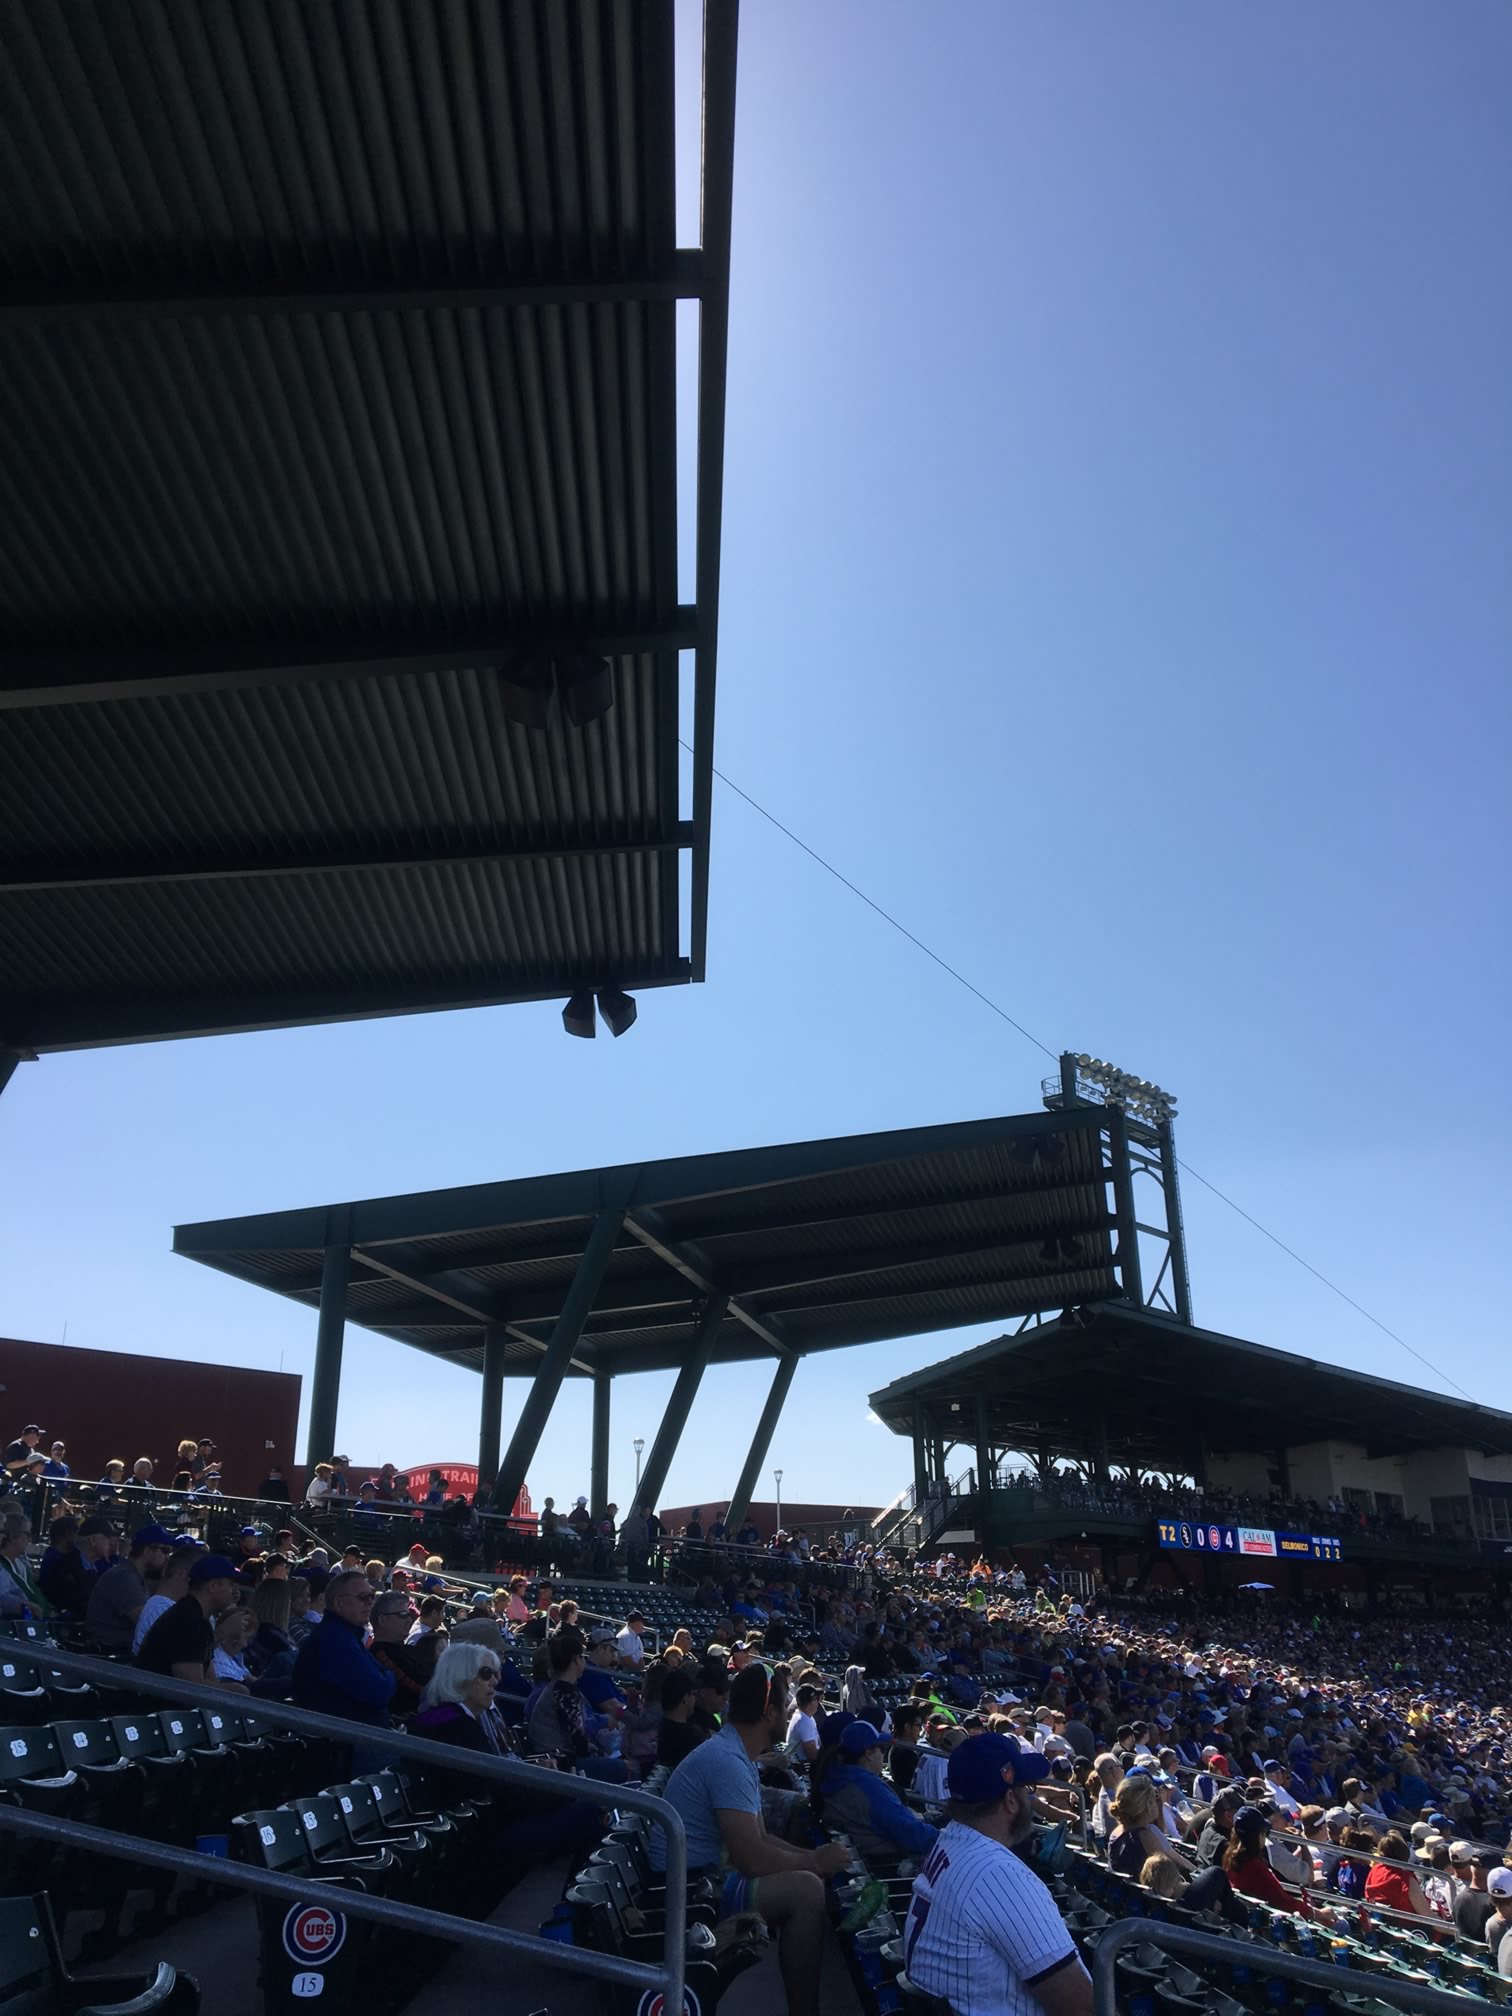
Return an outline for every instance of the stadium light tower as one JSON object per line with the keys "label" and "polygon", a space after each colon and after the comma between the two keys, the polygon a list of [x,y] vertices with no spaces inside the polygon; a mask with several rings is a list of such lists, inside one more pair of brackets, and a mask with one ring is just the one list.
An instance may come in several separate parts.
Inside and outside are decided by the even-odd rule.
{"label": "stadium light tower", "polygon": [[633,1441],[633,1446],[636,1462],[635,1487],[638,1501],[641,1480],[642,1456],[645,1445],[644,1438],[637,1437]]}
{"label": "stadium light tower", "polygon": [[[1163,1308],[1186,1324],[1193,1321],[1173,1128],[1177,1105],[1174,1094],[1103,1059],[1084,1053],[1065,1052],[1060,1055],[1058,1076],[1042,1081],[1043,1102],[1052,1112],[1099,1106],[1109,1110],[1109,1123],[1103,1131],[1107,1174],[1113,1186],[1117,1235],[1116,1261],[1122,1292],[1146,1308]],[[1145,1291],[1140,1235],[1159,1242],[1163,1249],[1152,1285]],[[1140,1176],[1159,1186],[1164,1227],[1152,1223],[1156,1213],[1144,1204],[1150,1189],[1136,1192]]]}
{"label": "stadium light tower", "polygon": [[782,1529],[781,1494],[781,1486],[783,1475],[783,1469],[779,1467],[773,1470],[776,1493],[776,1529],[779,1533]]}

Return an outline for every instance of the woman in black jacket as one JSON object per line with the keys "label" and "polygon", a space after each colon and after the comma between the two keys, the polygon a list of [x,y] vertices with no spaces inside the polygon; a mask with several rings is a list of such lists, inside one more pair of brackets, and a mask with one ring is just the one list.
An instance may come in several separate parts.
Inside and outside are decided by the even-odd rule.
{"label": "woman in black jacket", "polygon": [[[597,1807],[552,1796],[551,1778],[545,1767],[530,1767],[541,1771],[540,1789],[522,1784],[502,1785],[467,1772],[433,1771],[441,1800],[491,1797],[490,1828],[493,1846],[513,1860],[589,1851],[601,1838],[607,1815]],[[465,1643],[450,1646],[441,1654],[419,1710],[410,1723],[410,1734],[480,1757],[512,1757],[507,1731],[493,1704],[500,1673],[500,1657],[487,1646]]]}

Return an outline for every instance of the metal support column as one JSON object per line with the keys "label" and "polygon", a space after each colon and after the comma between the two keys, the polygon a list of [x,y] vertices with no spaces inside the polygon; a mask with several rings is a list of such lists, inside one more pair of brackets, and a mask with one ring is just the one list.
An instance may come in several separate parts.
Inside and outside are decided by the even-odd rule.
{"label": "metal support column", "polygon": [[1173,1301],[1178,1320],[1189,1325],[1193,1320],[1184,1226],[1179,1189],[1179,1173],[1171,1121],[1165,1120],[1158,1123],[1162,1183],[1164,1192]]}
{"label": "metal support column", "polygon": [[975,1406],[975,1437],[974,1441],[978,1502],[978,1524],[985,1541],[987,1521],[987,1495],[994,1487],[993,1461],[987,1426],[986,1408],[983,1396],[977,1394]]}
{"label": "metal support column", "polygon": [[23,1062],[36,1060],[35,1053],[28,1050],[0,1045],[0,1092],[4,1091],[18,1065]]}
{"label": "metal support column", "polygon": [[[480,1415],[478,1479],[480,1491],[486,1491],[497,1474],[500,1454],[502,1405],[505,1379],[505,1365],[508,1336],[503,1325],[491,1324],[485,1328]],[[507,1513],[514,1509],[511,1505],[499,1509]]]}
{"label": "metal support column", "polygon": [[1092,1456],[1093,1474],[1100,1482],[1107,1482],[1109,1477],[1109,1465],[1107,1419],[1104,1414],[1099,1413],[1092,1421]]}
{"label": "metal support column", "polygon": [[1117,1258],[1120,1283],[1128,1299],[1143,1307],[1144,1301],[1136,1206],[1133,1189],[1133,1173],[1130,1161],[1127,1119],[1122,1107],[1112,1106],[1106,1109],[1118,1239]]}
{"label": "metal support column", "polygon": [[618,1209],[599,1212],[556,1322],[546,1352],[537,1364],[528,1394],[498,1474],[494,1492],[495,1502],[513,1508],[570,1364],[623,1225],[625,1212]]}
{"label": "metal support column", "polygon": [[591,1442],[590,1507],[595,1527],[606,1517],[608,1504],[608,1480],[611,1416],[612,1374],[601,1373],[594,1376]]}
{"label": "metal support column", "polygon": [[798,1360],[796,1354],[783,1358],[778,1364],[767,1400],[757,1424],[745,1463],[725,1517],[725,1523],[732,1533],[744,1523],[753,1489],[768,1452],[778,1419],[792,1383]]}
{"label": "metal support column", "polygon": [[335,1451],[339,1392],[350,1266],[349,1231],[342,1211],[339,1225],[326,1228],[338,1236],[325,1247],[323,1264],[306,1459],[307,1475],[319,1461],[329,1461]]}
{"label": "metal support column", "polygon": [[638,1495],[640,1502],[655,1508],[664,1488],[668,1472],[702,1378],[723,1325],[728,1302],[726,1294],[716,1294],[710,1298],[676,1380],[644,1466]]}
{"label": "metal support column", "polygon": [[922,1404],[916,1400],[913,1409],[912,1437],[913,1447],[915,1506],[922,1511],[927,1494],[928,1474],[927,1442]]}

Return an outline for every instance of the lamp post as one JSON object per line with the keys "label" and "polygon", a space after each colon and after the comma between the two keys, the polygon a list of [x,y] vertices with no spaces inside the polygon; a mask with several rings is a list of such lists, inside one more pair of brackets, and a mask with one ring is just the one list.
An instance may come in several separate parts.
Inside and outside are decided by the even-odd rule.
{"label": "lamp post", "polygon": [[776,1530],[780,1533],[782,1529],[781,1502],[781,1487],[783,1471],[780,1467],[774,1469],[773,1473],[776,1490]]}
{"label": "lamp post", "polygon": [[636,1461],[635,1487],[638,1501],[641,1477],[642,1455],[645,1444],[643,1438],[638,1437],[633,1440],[633,1445]]}

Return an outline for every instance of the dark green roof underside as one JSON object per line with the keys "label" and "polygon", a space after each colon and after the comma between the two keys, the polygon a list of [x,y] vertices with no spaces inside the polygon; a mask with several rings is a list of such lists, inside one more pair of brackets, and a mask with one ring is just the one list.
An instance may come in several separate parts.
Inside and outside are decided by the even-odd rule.
{"label": "dark green roof underside", "polygon": [[[1007,1318],[1118,1292],[1100,1109],[1062,1115],[1045,1113],[633,1165],[183,1226],[175,1234],[175,1251],[316,1308],[326,1242],[349,1244],[353,1257],[348,1319],[419,1349],[479,1367],[486,1325],[507,1325],[511,1370],[526,1372],[545,1349],[597,1211],[624,1208],[627,1218],[577,1350],[576,1373],[645,1371],[681,1365],[710,1292],[733,1297],[712,1357],[715,1364],[815,1351]],[[1064,1241],[1076,1257],[1045,1259],[1049,1241]]]}
{"label": "dark green roof underside", "polygon": [[1100,1423],[1111,1462],[1192,1471],[1202,1452],[1271,1452],[1329,1439],[1364,1445],[1373,1456],[1438,1447],[1460,1447],[1512,1455],[1512,1414],[1185,1324],[1158,1312],[1112,1303],[1083,1309],[1072,1323],[1059,1320],[995,1339],[907,1376],[871,1395],[870,1407],[895,1433],[912,1434],[915,1407],[922,1408],[927,1433],[974,1442],[979,1401],[987,1439],[995,1447],[1034,1453],[1043,1441],[1055,1453],[1087,1460],[1096,1452]]}
{"label": "dark green roof underside", "polygon": [[[0,18],[0,1045],[41,1049],[555,995],[600,982],[646,987],[702,977],[712,739],[734,70],[734,5],[710,0],[702,250],[676,248],[671,0],[418,0],[207,8],[196,0],[16,0]],[[616,704],[588,727],[527,730],[505,719],[498,670],[514,650],[583,648],[613,661]],[[679,604],[675,402],[677,300],[700,302],[698,599]],[[678,818],[679,650],[695,654],[695,816]],[[680,942],[679,905],[691,896],[692,944]]]}

